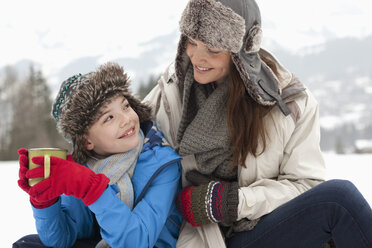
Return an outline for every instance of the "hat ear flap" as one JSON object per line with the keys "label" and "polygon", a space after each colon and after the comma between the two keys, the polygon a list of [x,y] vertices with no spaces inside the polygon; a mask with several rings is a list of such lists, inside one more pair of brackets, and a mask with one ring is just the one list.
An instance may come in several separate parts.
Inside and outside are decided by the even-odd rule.
{"label": "hat ear flap", "polygon": [[153,119],[152,116],[152,108],[146,103],[141,102],[139,99],[127,93],[128,94],[124,94],[124,96],[128,101],[130,105],[136,113],[138,115],[140,123],[147,121],[151,121]]}
{"label": "hat ear flap", "polygon": [[246,54],[247,53],[256,53],[260,50],[261,46],[262,36],[262,30],[260,26],[256,24],[257,25],[252,26],[248,32],[248,34],[246,38],[245,39],[244,46]]}

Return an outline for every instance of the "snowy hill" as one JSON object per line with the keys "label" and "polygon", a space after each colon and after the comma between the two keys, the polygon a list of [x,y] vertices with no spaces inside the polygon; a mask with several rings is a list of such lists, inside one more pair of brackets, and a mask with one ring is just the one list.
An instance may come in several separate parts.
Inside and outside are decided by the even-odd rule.
{"label": "snowy hill", "polygon": [[[34,222],[27,194],[20,189],[17,184],[18,174],[18,161],[12,161],[7,162],[3,161],[0,161],[0,173],[1,177],[0,188],[0,194],[2,197],[2,204],[0,210],[0,219],[2,220],[3,232],[0,239],[0,243],[1,247],[10,247],[13,242],[23,236],[29,234],[36,233]],[[328,178],[331,179],[336,178],[349,180],[357,186],[369,203],[372,205],[371,175],[372,171],[372,155],[345,155],[325,154],[325,159],[328,170]]]}

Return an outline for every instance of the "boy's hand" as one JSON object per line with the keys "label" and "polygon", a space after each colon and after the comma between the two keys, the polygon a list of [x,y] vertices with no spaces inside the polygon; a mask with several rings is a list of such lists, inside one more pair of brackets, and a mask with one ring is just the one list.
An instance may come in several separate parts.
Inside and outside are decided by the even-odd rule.
{"label": "boy's hand", "polygon": [[[97,174],[88,168],[74,162],[70,154],[66,160],[51,156],[50,159],[50,176],[37,184],[30,188],[28,192],[31,197],[37,201],[41,202],[45,201],[49,201],[56,198],[62,194],[68,195],[72,195],[82,200],[87,206],[95,202],[99,198],[106,188],[110,180],[103,174]],[[27,171],[26,176],[28,178],[44,177],[44,158],[41,156],[32,158],[34,164],[43,165]]]}
{"label": "boy's hand", "polygon": [[[23,148],[22,148],[18,150],[19,158],[19,166],[20,164],[19,173],[19,178],[18,183],[19,187],[25,191],[28,194],[31,188],[29,185],[28,179],[29,179],[26,175],[29,170],[28,167],[28,150]],[[37,200],[30,196],[30,200],[32,204],[35,208],[45,208],[50,206],[54,204],[58,199],[58,197],[44,201],[40,202],[36,201]]]}

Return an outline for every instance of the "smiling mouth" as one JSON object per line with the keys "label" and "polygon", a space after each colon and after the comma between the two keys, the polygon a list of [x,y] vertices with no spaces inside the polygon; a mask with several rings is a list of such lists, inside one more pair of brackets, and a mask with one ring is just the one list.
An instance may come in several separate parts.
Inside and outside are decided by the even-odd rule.
{"label": "smiling mouth", "polygon": [[135,130],[134,126],[133,128],[131,128],[124,133],[123,135],[119,137],[119,139],[131,137],[133,134],[134,136]]}
{"label": "smiling mouth", "polygon": [[196,71],[202,73],[208,72],[213,69],[210,68],[202,67],[201,67],[195,65],[194,67]]}

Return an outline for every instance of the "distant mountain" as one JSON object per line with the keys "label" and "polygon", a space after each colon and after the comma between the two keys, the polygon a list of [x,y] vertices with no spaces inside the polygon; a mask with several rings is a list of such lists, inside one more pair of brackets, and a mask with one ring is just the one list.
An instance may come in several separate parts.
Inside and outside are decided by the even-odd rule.
{"label": "distant mountain", "polygon": [[[25,59],[19,61],[10,67],[14,68],[17,73],[17,76],[20,78],[24,78],[29,73],[31,65],[38,69],[41,68],[41,64],[33,61],[31,60]],[[5,74],[6,66],[0,68],[0,80],[2,80]]]}
{"label": "distant mountain", "polygon": [[[282,50],[276,51],[276,55],[283,63],[288,68],[298,76],[312,91],[320,103],[320,107],[321,117],[333,117],[332,119],[336,121],[338,117],[341,125],[344,122],[355,122],[358,128],[362,128],[372,123],[372,62],[371,58],[372,50],[372,35],[363,39],[347,38],[334,40],[330,41],[319,47],[314,47],[308,51],[304,51],[304,55],[294,55]],[[325,126],[332,126],[331,123],[321,123]]]}
{"label": "distant mountain", "polygon": [[[372,105],[368,103],[372,93],[372,62],[369,54],[372,50],[372,36],[363,39],[347,38],[331,40],[320,46],[310,47],[299,54],[294,54],[281,48],[276,43],[272,51],[282,64],[296,74],[306,86],[310,88],[318,100],[321,106],[322,125],[330,129],[345,122],[358,120],[358,125],[364,126],[372,122]],[[140,83],[146,81],[150,75],[160,74],[169,63],[174,59],[179,36],[178,32],[173,32],[167,35],[157,37],[148,42],[140,44],[144,51],[135,58],[123,56],[113,60],[124,66],[131,78],[133,91],[137,91]],[[101,56],[86,57],[75,60],[63,67],[57,75],[59,81],[51,87],[56,88],[61,81],[78,72],[85,73],[93,70],[100,64]]]}
{"label": "distant mountain", "polygon": [[[160,74],[169,62],[173,60],[176,52],[179,34],[175,31],[169,34],[157,37],[147,42],[139,44],[143,51],[135,58],[127,57],[123,54],[117,58],[113,60],[123,66],[125,70],[131,78],[132,82],[132,87],[135,92],[138,88],[140,83],[145,81],[152,75]],[[100,65],[101,56],[96,56],[94,57],[88,57],[80,58],[71,62],[61,69],[57,76],[59,78],[58,83],[71,76],[77,73],[77,72],[84,73],[94,70]],[[52,87],[59,87],[57,85]],[[108,62],[107,60],[102,63]]]}
{"label": "distant mountain", "polygon": [[[364,73],[372,75],[371,64],[372,35],[362,39],[352,38],[344,38],[331,40],[322,45],[307,48],[300,54],[292,54],[278,48],[275,52],[276,56],[287,63],[290,69],[296,71],[301,75],[307,78],[313,76],[314,73],[326,76],[325,79],[343,76],[346,72],[350,74],[352,72]],[[348,68],[348,71],[343,70]]]}

